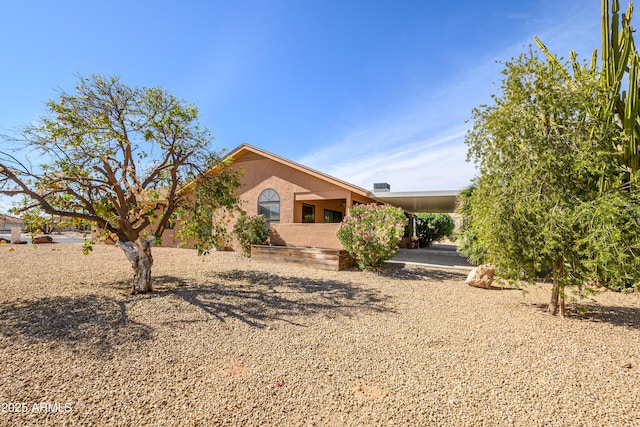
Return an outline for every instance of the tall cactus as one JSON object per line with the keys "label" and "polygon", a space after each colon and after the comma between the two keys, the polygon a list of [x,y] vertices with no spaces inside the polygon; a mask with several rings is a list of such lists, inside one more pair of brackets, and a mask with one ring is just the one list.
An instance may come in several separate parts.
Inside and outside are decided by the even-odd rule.
{"label": "tall cactus", "polygon": [[[632,186],[636,182],[640,168],[640,154],[638,150],[638,144],[640,137],[640,81],[640,59],[634,43],[633,30],[631,23],[633,5],[630,1],[627,12],[620,18],[618,0],[612,0],[611,19],[609,23],[609,0],[602,0],[602,77],[610,95],[608,110],[613,113],[624,133],[625,137],[622,147],[619,147],[622,165],[627,168]],[[629,85],[627,91],[621,90],[624,82]]]}
{"label": "tall cactus", "polygon": [[[621,17],[619,11],[619,0],[612,0],[611,19],[609,13],[609,0],[602,0],[602,50],[600,78],[609,95],[608,102],[599,114],[602,119],[610,120],[612,124],[620,127],[625,137],[621,146],[611,147],[621,153],[621,163],[629,175],[629,182],[634,188],[636,183],[640,178],[640,154],[639,150],[640,132],[640,59],[634,43],[631,21],[633,9],[631,1],[625,14]],[[593,54],[589,69],[578,63],[576,54],[572,50],[570,54],[574,74],[588,72],[592,73],[596,71],[597,49]],[[546,47],[540,40],[534,37],[536,43],[551,63],[561,66],[559,61]],[[622,90],[623,83],[628,85],[627,90]]]}

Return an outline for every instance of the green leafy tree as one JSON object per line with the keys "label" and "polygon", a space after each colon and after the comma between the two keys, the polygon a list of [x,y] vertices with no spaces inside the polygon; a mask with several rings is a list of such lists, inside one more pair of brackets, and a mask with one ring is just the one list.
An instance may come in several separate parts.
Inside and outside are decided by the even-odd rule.
{"label": "green leafy tree", "polygon": [[348,215],[342,222],[337,235],[345,250],[353,256],[361,269],[371,269],[379,266],[398,252],[400,243],[407,224],[407,219],[402,209],[386,205],[367,204],[365,205],[357,205],[351,208]]}
{"label": "green leafy tree", "polygon": [[458,252],[467,258],[470,263],[477,265],[484,263],[486,259],[486,250],[479,244],[477,233],[473,225],[472,205],[471,204],[472,195],[476,187],[473,186],[460,192],[459,203],[456,209],[457,213],[461,215],[461,224],[455,236],[458,246]]}
{"label": "green leafy tree", "polygon": [[612,287],[611,277],[622,277],[633,283],[638,283],[640,276],[635,255],[639,249],[640,229],[627,226],[620,228],[625,219],[637,217],[640,213],[635,195],[625,190],[625,170],[620,167],[618,146],[622,138],[618,128],[612,125],[610,113],[604,106],[608,101],[609,94],[593,67],[574,66],[572,76],[566,64],[560,66],[559,61],[542,61],[532,51],[506,64],[500,94],[493,97],[494,104],[481,106],[473,111],[474,126],[466,136],[470,156],[479,165],[480,175],[470,199],[471,230],[477,237],[479,245],[486,250],[486,258],[495,265],[501,276],[513,279],[533,279],[539,272],[551,269],[554,281],[550,310],[554,314],[564,306],[565,288],[570,285],[580,292],[589,290],[583,285],[592,282]]}
{"label": "green leafy tree", "polygon": [[[17,213],[23,221],[24,226],[27,232],[34,234],[37,233],[42,233],[49,234],[56,228],[56,222],[52,215],[47,215],[38,205],[32,208],[18,213],[19,208],[10,209],[10,213]],[[21,205],[28,203],[28,200],[23,200]]]}
{"label": "green leafy tree", "polygon": [[247,257],[251,257],[251,245],[259,245],[264,244],[268,241],[270,233],[269,227],[267,222],[263,215],[249,216],[244,212],[240,214],[234,227],[234,233],[238,240],[242,248],[243,255]]}
{"label": "green leafy tree", "polygon": [[[240,201],[237,191],[243,170],[232,170],[228,168],[232,159],[218,161],[218,165],[204,173],[197,175],[183,188],[182,193],[187,194],[190,202],[180,204],[177,208],[177,213],[176,217],[180,218],[177,235],[181,241],[180,246],[185,247],[191,246],[197,250],[199,255],[206,255],[213,249],[219,250],[224,248],[224,243],[228,236],[229,224],[235,215],[235,211],[243,212],[239,207]],[[175,218],[170,219],[175,222]]]}
{"label": "green leafy tree", "polygon": [[152,243],[159,238],[178,210],[192,213],[191,218],[197,222],[187,234],[195,238],[220,230],[211,227],[211,218],[198,215],[198,209],[204,206],[211,211],[221,208],[236,209],[239,202],[236,192],[239,177],[222,164],[219,155],[211,150],[211,138],[207,129],[198,126],[198,109],[157,87],[129,88],[116,77],[80,77],[74,93],[59,91],[59,98],[48,102],[48,112],[37,124],[24,127],[19,137],[5,138],[7,148],[0,151],[0,194],[27,196],[28,201],[22,210],[38,207],[48,214],[87,221],[95,224],[117,242],[134,268],[133,292],[151,292]]}
{"label": "green leafy tree", "polygon": [[454,222],[450,215],[443,213],[418,213],[416,215],[418,219],[416,225],[418,238],[421,246],[427,247],[432,245],[435,242],[451,236],[455,226]]}

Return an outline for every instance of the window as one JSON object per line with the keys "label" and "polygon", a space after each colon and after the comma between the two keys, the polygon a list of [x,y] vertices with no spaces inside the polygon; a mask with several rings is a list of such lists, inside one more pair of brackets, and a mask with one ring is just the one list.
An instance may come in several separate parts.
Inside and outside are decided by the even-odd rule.
{"label": "window", "polygon": [[[177,212],[173,212],[170,216],[165,228],[168,230],[171,230],[175,228],[176,224],[179,219]],[[166,205],[163,209],[163,215],[166,215],[167,211]]]}
{"label": "window", "polygon": [[258,199],[258,214],[264,216],[268,223],[275,222],[279,222],[280,218],[280,199],[278,194],[275,190],[271,189],[265,189],[260,195]]}
{"label": "window", "polygon": [[303,204],[302,207],[302,222],[305,223],[315,223],[315,206],[313,205]]}
{"label": "window", "polygon": [[179,219],[178,214],[174,212],[170,217],[168,223],[167,221],[166,229],[171,230],[175,228],[176,224]]}
{"label": "window", "polygon": [[324,222],[327,223],[338,223],[342,221],[343,216],[342,212],[329,210],[325,209],[324,212]]}

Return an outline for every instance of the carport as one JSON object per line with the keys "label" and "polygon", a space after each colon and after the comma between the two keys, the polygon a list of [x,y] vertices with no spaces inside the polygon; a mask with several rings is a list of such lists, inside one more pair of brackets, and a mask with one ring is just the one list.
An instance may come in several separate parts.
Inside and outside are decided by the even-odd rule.
{"label": "carport", "polygon": [[460,191],[452,190],[450,191],[426,191],[404,192],[373,192],[375,199],[399,207],[409,213],[452,213],[456,211],[457,201]]}

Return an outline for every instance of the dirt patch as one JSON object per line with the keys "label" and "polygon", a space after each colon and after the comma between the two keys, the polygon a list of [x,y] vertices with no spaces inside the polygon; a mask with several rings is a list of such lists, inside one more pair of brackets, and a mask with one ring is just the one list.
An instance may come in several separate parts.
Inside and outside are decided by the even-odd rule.
{"label": "dirt patch", "polygon": [[238,364],[233,364],[220,370],[218,374],[223,377],[233,377],[231,378],[243,377],[247,374],[248,368]]}
{"label": "dirt patch", "polygon": [[373,385],[363,384],[363,385],[354,386],[353,390],[356,397],[361,399],[368,400],[379,400],[387,397],[389,393],[383,389],[377,386]]}

